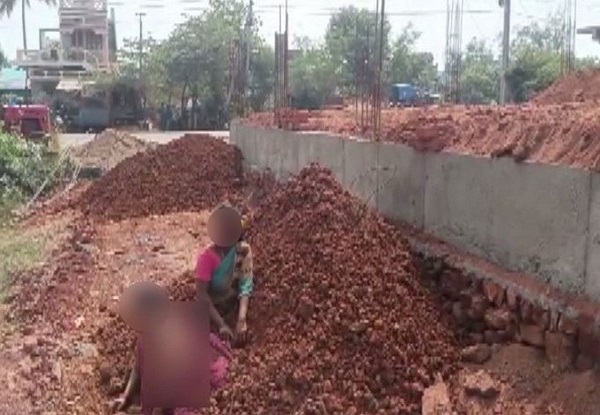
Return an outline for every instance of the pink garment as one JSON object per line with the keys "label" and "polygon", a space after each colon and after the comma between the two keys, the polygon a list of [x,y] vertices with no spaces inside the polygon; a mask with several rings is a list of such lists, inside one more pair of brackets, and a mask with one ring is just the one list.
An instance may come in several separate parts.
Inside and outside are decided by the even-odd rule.
{"label": "pink garment", "polygon": [[[225,382],[227,372],[229,368],[229,365],[233,357],[231,349],[229,345],[221,340],[217,335],[210,333],[209,336],[209,343],[213,352],[210,367],[210,383],[212,391],[223,387]],[[141,375],[143,352],[141,338],[138,338],[137,348],[138,358],[138,369]]]}
{"label": "pink garment", "polygon": [[212,247],[206,247],[198,256],[196,266],[196,276],[198,280],[207,283],[211,281],[212,275],[214,271],[218,268],[221,262],[221,258],[219,256]]}
{"label": "pink garment", "polygon": [[209,339],[212,349],[216,352],[216,356],[212,362],[211,367],[211,376],[210,383],[213,390],[222,388],[224,385],[226,376],[232,356],[232,354],[230,346],[222,341],[217,335],[211,333]]}

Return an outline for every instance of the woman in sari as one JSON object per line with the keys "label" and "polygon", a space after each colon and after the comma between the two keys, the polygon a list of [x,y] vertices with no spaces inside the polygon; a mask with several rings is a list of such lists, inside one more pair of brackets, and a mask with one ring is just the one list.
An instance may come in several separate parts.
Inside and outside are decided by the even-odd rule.
{"label": "woman in sari", "polygon": [[[210,306],[211,321],[212,325],[224,340],[240,342],[244,342],[247,331],[247,317],[249,298],[253,289],[252,256],[250,246],[243,238],[244,222],[240,214],[228,204],[222,204],[214,211],[208,222],[208,232],[213,244],[205,248],[198,256],[196,268],[196,288],[198,298],[208,298]],[[234,332],[231,327],[236,327]]]}
{"label": "woman in sari", "polygon": [[[198,300],[205,300],[209,304],[211,328],[218,333],[224,344],[211,332],[210,344],[215,354],[211,367],[211,389],[217,389],[223,386],[224,381],[231,355],[229,349],[229,343],[233,341],[240,343],[246,340],[247,328],[246,322],[249,298],[253,289],[252,256],[249,244],[244,241],[243,234],[245,224],[239,212],[227,204],[222,204],[213,211],[208,222],[208,233],[212,243],[198,254],[196,269],[196,292]],[[133,401],[134,396],[140,392],[142,351],[138,342],[135,363],[130,373],[127,386],[121,398],[117,399],[113,405],[114,411],[127,411]],[[173,409],[163,409],[162,414],[174,414]],[[235,324],[235,331],[230,328]]]}

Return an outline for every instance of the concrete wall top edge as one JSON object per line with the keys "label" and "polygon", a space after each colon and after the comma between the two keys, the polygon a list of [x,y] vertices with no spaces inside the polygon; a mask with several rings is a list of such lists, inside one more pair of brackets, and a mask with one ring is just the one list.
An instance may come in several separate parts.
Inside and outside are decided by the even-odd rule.
{"label": "concrete wall top edge", "polygon": [[[399,143],[391,141],[379,141],[380,144],[401,146],[412,149],[417,152],[427,154],[443,154],[479,159],[500,161],[523,166],[543,166],[553,168],[557,168],[569,170],[583,171],[600,174],[600,172],[595,172],[590,169],[580,167],[576,167],[557,163],[542,162],[529,160],[517,161],[510,157],[495,157],[488,155],[475,154],[457,151],[443,150],[438,152],[428,151],[423,151],[419,150],[414,147],[404,143]],[[275,127],[255,126],[257,125],[247,124],[250,127],[267,130],[279,130],[304,136],[328,135],[332,137],[343,138],[359,142],[374,142],[374,140],[358,136],[350,136],[329,131],[309,130],[301,130],[297,131],[280,129]],[[246,122],[239,121],[241,124]]]}

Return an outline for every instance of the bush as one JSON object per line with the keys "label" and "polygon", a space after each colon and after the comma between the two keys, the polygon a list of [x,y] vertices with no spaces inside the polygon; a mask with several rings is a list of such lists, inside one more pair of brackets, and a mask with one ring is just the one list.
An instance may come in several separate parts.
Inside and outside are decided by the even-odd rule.
{"label": "bush", "polygon": [[[43,146],[12,135],[0,133],[0,204],[4,205],[11,202],[20,201],[35,194],[47,178],[51,176],[57,166],[58,159],[56,155],[49,154]],[[52,178],[45,189],[50,189],[56,180]]]}

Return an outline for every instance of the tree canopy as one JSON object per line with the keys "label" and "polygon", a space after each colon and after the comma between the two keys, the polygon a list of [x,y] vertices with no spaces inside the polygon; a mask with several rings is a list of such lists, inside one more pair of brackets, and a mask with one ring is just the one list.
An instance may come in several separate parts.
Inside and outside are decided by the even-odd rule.
{"label": "tree canopy", "polygon": [[[210,0],[208,9],[196,16],[190,16],[173,30],[167,39],[160,41],[150,38],[144,39],[143,50],[142,82],[146,85],[146,97],[152,106],[169,103],[185,109],[192,101],[194,117],[191,124],[207,128],[222,128],[231,117],[242,114],[244,106],[254,111],[263,111],[270,105],[274,86],[274,50],[258,34],[259,21],[255,20],[247,32],[248,15],[244,0]],[[356,93],[356,86],[359,75],[374,76],[378,49],[374,40],[378,30],[375,13],[367,9],[351,6],[342,8],[331,15],[322,43],[304,37],[292,39],[294,54],[289,64],[290,88],[294,105],[301,108],[319,108],[333,95],[350,96]],[[561,60],[563,44],[562,15],[553,14],[541,21],[534,21],[514,31],[511,47],[511,62],[506,81],[514,101],[525,101],[561,76]],[[386,88],[392,83],[409,83],[434,91],[439,87],[438,68],[432,53],[419,51],[417,45],[421,34],[409,23],[396,36],[392,36],[389,22],[384,20],[383,83]],[[497,98],[501,74],[499,50],[487,41],[475,37],[467,43],[461,56],[460,100],[465,103],[480,104],[493,103]],[[125,39],[122,49],[118,52],[120,77],[139,78],[139,39]],[[251,40],[246,96],[240,91],[246,69],[243,55],[236,54],[237,64],[232,60],[232,53],[243,51],[246,38]],[[592,59],[577,59],[577,66],[588,66],[597,63]]]}

